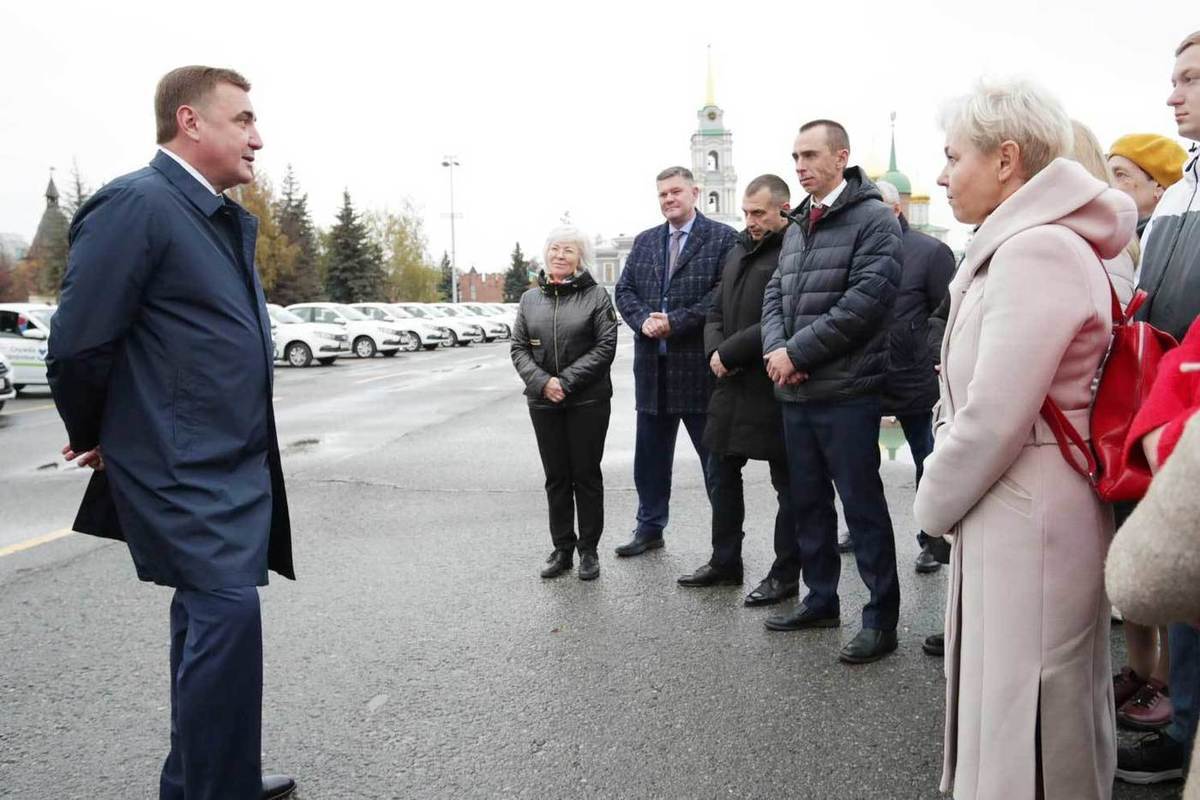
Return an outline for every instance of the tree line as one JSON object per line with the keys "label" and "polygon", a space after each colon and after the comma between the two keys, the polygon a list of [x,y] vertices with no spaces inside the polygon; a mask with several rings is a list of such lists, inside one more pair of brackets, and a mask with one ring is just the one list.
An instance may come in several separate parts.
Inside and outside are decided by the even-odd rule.
{"label": "tree line", "polygon": [[[277,191],[267,174],[259,171],[254,182],[234,189],[230,195],[259,220],[255,259],[261,282],[268,301],[283,305],[322,300],[343,303],[375,301],[447,302],[452,296],[452,270],[449,256],[444,252],[436,265],[429,259],[423,219],[407,199],[399,211],[357,211],[348,190],[343,192],[342,204],[333,225],[323,231],[314,224],[308,206],[308,194],[304,192],[290,164]],[[75,167],[62,209],[49,208],[29,253],[17,264],[5,263],[6,254],[0,249],[0,299],[22,300],[32,294],[57,296],[66,264],[69,221],[91,193]],[[530,284],[530,277],[537,266],[536,260],[526,260],[517,243],[505,278],[504,299],[515,301]]]}

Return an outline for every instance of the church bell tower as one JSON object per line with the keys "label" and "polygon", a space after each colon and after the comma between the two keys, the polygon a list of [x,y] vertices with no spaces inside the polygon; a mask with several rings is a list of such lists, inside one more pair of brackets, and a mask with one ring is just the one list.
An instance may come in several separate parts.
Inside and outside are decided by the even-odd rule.
{"label": "church bell tower", "polygon": [[698,128],[691,137],[692,171],[701,192],[697,206],[705,216],[740,230],[743,226],[737,192],[737,180],[732,157],[732,132],[724,127],[723,110],[715,103],[715,85],[710,47],[709,52],[705,104],[698,112]]}

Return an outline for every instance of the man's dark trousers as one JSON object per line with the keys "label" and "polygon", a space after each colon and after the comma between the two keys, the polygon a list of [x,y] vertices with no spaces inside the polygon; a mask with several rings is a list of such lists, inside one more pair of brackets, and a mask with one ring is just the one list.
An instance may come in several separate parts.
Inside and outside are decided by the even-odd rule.
{"label": "man's dark trousers", "polygon": [[159,800],[248,800],[261,797],[262,631],[259,597],[255,586],[203,590],[177,588],[171,606],[171,749],[162,769]]}
{"label": "man's dark trousers", "polygon": [[900,423],[914,461],[915,467],[916,483],[918,487],[923,473],[923,462],[932,453],[934,442],[932,430],[932,411],[896,415],[896,419]]}
{"label": "man's dark trousers", "polygon": [[1170,690],[1173,707],[1172,721],[1163,733],[1184,746],[1185,759],[1192,753],[1200,716],[1200,631],[1187,623],[1175,623],[1168,627],[1170,654]]}
{"label": "man's dark trousers", "polygon": [[834,615],[840,612],[837,590],[842,565],[837,548],[837,520],[834,502],[835,484],[850,528],[858,570],[871,595],[862,615],[864,629],[895,630],[898,620],[900,596],[896,567],[894,535],[880,475],[879,429],[881,404],[877,396],[865,396],[848,400],[781,403],[785,440],[788,455],[793,512],[796,519],[803,578],[809,591],[803,603],[816,613]]}
{"label": "man's dark trousers", "polygon": [[[713,453],[710,458],[710,468],[714,471],[715,485],[712,495],[713,516],[712,535],[713,556],[710,564],[716,569],[727,572],[742,570],[741,552],[744,535],[743,526],[745,516],[743,470],[749,459],[743,456]],[[772,485],[777,493],[778,503],[774,532],[774,550],[776,557],[768,576],[788,585],[799,580],[800,559],[795,520],[791,503],[788,465],[786,461],[768,461]]]}
{"label": "man's dark trousers", "polygon": [[635,533],[639,538],[659,538],[668,524],[674,454],[679,426],[682,422],[699,456],[705,481],[706,491],[711,500],[714,490],[714,471],[710,465],[710,453],[701,441],[707,420],[707,413],[681,414],[666,413],[667,387],[665,363],[660,359],[658,374],[658,413],[637,411],[634,471],[635,486],[638,494],[637,525]]}

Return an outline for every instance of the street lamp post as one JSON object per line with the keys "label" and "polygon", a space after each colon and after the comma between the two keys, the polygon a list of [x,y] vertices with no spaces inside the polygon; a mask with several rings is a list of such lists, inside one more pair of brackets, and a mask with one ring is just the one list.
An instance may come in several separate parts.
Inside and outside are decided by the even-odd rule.
{"label": "street lamp post", "polygon": [[453,170],[455,166],[461,166],[454,155],[446,155],[441,163],[449,169],[450,187],[451,262],[451,282],[452,302],[457,303],[459,298],[456,252],[455,220],[456,216],[454,202],[454,191]]}

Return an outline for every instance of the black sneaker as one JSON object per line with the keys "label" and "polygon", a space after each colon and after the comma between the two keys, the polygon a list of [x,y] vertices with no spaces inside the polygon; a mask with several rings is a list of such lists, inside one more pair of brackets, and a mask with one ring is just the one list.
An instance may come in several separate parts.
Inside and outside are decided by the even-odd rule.
{"label": "black sneaker", "polygon": [[1153,733],[1140,738],[1132,747],[1119,747],[1116,778],[1127,783],[1142,785],[1158,783],[1182,779],[1185,756],[1183,745],[1164,733]]}

